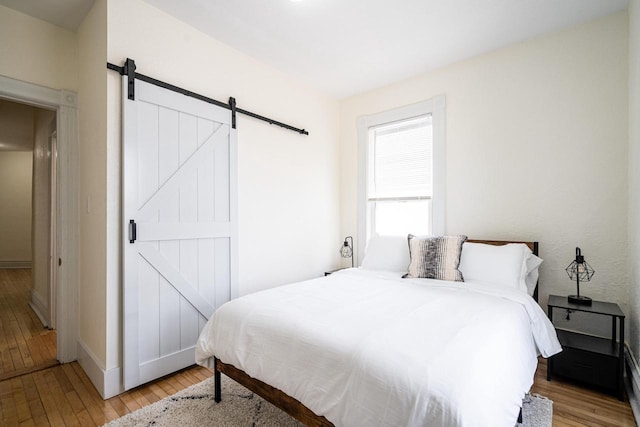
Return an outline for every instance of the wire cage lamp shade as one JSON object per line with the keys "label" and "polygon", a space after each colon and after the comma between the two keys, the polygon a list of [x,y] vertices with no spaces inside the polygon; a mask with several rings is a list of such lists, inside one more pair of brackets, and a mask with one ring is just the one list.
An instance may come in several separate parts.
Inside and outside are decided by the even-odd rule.
{"label": "wire cage lamp shade", "polygon": [[569,265],[566,269],[567,274],[571,280],[575,280],[577,285],[577,293],[574,295],[569,295],[567,300],[571,303],[583,305],[591,305],[592,301],[591,298],[581,295],[580,294],[580,282],[590,281],[596,271],[585,261],[583,256],[579,247],[576,247],[576,258]]}
{"label": "wire cage lamp shade", "polygon": [[341,257],[346,258],[351,258],[352,268],[354,267],[353,246],[353,240],[352,236],[347,236],[344,241],[342,246],[340,250]]}

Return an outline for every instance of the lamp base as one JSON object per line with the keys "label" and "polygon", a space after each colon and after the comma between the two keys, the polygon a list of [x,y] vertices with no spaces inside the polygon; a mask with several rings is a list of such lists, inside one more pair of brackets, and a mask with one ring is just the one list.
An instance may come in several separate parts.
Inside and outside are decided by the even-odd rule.
{"label": "lamp base", "polygon": [[592,305],[592,299],[588,297],[576,295],[569,295],[568,298],[568,302],[571,303],[581,305]]}

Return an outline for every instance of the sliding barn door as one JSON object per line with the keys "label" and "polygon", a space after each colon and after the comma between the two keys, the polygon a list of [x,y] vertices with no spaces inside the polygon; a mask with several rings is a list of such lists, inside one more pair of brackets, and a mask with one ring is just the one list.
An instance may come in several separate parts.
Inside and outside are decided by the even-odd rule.
{"label": "sliding barn door", "polygon": [[123,263],[124,288],[123,292],[124,386],[128,389],[194,364],[195,344],[203,325],[217,307],[237,295],[235,260],[237,239],[236,210],[236,142],[230,111],[135,79],[135,100],[127,99],[127,79],[123,76]]}

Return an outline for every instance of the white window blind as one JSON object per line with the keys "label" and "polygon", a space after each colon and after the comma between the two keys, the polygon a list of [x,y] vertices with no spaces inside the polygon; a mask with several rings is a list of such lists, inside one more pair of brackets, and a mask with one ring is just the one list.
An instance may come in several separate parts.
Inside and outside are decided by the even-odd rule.
{"label": "white window blind", "polygon": [[432,117],[430,114],[372,127],[369,130],[369,178],[367,198],[369,214],[369,234],[387,235],[426,234],[430,232],[430,219],[432,188],[432,166],[433,142]]}
{"label": "white window blind", "polygon": [[430,199],[432,195],[432,151],[433,143],[432,120],[431,115],[420,117],[375,127],[370,129],[370,177],[368,200]]}

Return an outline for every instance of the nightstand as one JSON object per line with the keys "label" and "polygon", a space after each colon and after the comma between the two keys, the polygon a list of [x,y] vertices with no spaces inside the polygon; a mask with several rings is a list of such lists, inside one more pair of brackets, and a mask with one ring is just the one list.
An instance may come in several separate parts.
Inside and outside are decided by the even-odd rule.
{"label": "nightstand", "polygon": [[553,322],[553,309],[570,310],[574,312],[582,312],[595,315],[589,317],[592,322],[602,321],[604,317],[610,317],[612,328],[611,337],[607,338],[556,328],[559,340],[563,348],[562,352],[550,358],[548,362],[547,380],[551,380],[552,376],[564,377],[614,393],[622,402],[624,398],[624,385],[623,381],[624,365],[624,323],[625,315],[617,304],[599,301],[593,301],[591,306],[573,304],[568,302],[568,298],[550,294],[548,302],[548,317]]}

